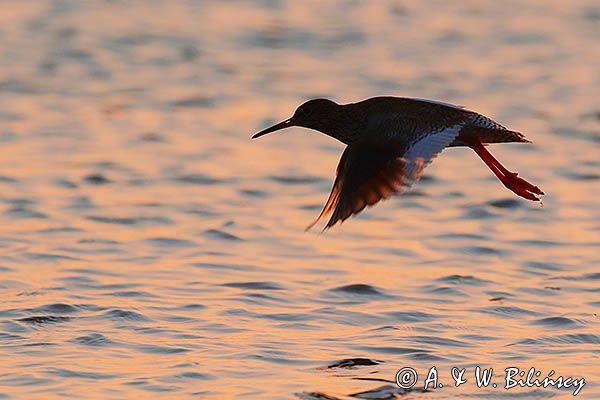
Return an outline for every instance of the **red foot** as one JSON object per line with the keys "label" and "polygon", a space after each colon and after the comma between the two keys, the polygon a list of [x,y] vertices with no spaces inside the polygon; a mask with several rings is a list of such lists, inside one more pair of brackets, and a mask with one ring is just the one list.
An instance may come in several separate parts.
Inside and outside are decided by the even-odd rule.
{"label": "red foot", "polygon": [[543,195],[544,193],[536,186],[532,184],[517,176],[516,172],[514,175],[499,177],[499,178],[505,186],[516,194],[520,196],[529,200],[536,201],[540,201],[540,198],[536,195]]}
{"label": "red foot", "polygon": [[539,195],[544,195],[544,192],[538,187],[517,176],[518,175],[517,173],[513,173],[509,176],[507,176],[508,179],[512,181],[517,185],[524,188],[526,190],[530,192],[532,192]]}
{"label": "red foot", "polygon": [[496,159],[485,148],[482,143],[473,143],[470,146],[480,157],[486,164],[505,186],[519,196],[532,201],[542,201],[537,195],[544,195],[544,192],[538,187],[519,177],[517,173],[508,170]]}

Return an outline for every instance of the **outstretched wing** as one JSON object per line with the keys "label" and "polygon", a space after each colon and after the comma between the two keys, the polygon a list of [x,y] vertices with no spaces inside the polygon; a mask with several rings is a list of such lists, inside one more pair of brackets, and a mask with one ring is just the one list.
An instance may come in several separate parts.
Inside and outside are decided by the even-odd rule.
{"label": "outstretched wing", "polygon": [[309,229],[325,216],[332,212],[332,215],[324,230],[363,210],[367,206],[371,206],[382,200],[401,192],[403,187],[409,187],[419,179],[424,168],[446,147],[457,137],[463,126],[463,123],[424,135],[406,148],[392,140],[383,142],[370,140],[365,140],[350,144],[343,153],[337,169],[337,175],[330,195],[320,215],[307,229]]}

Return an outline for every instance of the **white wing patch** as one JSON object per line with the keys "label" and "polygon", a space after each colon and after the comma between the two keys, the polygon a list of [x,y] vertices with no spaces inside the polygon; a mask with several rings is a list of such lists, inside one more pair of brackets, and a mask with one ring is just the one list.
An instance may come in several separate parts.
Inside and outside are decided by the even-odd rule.
{"label": "white wing patch", "polygon": [[449,107],[456,109],[463,109],[466,107],[462,106],[456,105],[439,101],[426,99],[418,98],[410,98],[408,99],[424,102],[434,104],[441,105]]}
{"label": "white wing patch", "polygon": [[421,138],[411,145],[403,157],[405,164],[403,173],[405,185],[410,187],[414,183],[418,181],[423,170],[440,152],[454,141],[465,124],[461,123],[427,135]]}

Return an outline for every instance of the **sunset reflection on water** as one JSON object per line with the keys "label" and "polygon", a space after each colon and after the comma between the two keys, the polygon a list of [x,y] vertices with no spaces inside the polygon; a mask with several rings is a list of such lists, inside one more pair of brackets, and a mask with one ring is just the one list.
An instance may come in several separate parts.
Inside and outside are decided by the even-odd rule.
{"label": "sunset reflection on water", "polygon": [[[402,395],[393,380],[400,367],[414,367],[422,380],[435,365],[445,386],[426,393],[414,389],[410,398],[572,397],[573,390],[477,388],[473,381],[453,388],[451,368],[494,368],[499,382],[504,369],[512,366],[587,380],[579,398],[599,398],[600,215],[599,210],[599,6],[594,1],[460,2],[414,1],[346,2],[239,1],[235,2],[56,1],[4,2],[0,8],[2,64],[0,68],[0,139],[3,143],[0,176],[2,190],[0,288],[4,301],[0,313],[0,398],[110,398],[155,397],[352,399]],[[466,106],[528,136],[534,143],[489,146],[499,161],[545,190],[544,207],[520,199],[504,188],[470,149],[449,148],[426,169],[424,179],[405,195],[385,201],[325,233],[304,230],[326,202],[343,145],[316,132],[294,127],[252,142],[251,134],[291,115],[306,99],[325,96],[343,104],[378,95],[430,98]],[[369,364],[350,366],[350,358]]]}

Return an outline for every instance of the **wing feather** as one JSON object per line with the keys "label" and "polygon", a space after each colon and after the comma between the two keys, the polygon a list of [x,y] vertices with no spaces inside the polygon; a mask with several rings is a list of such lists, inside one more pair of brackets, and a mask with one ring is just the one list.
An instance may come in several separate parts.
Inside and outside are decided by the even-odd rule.
{"label": "wing feather", "polygon": [[450,145],[459,134],[465,124],[461,123],[424,136],[411,145],[404,155],[406,162],[406,167],[405,172],[406,179],[412,183],[417,182],[423,170],[442,150]]}
{"label": "wing feather", "polygon": [[340,160],[337,170],[337,175],[329,197],[322,211],[315,221],[307,227],[307,230],[314,226],[318,221],[330,213],[333,214],[323,230],[330,228],[338,222],[342,222],[349,217],[362,211],[365,207],[370,206],[401,192],[403,187],[409,187],[419,179],[424,168],[446,147],[457,137],[464,125],[462,123],[424,135],[410,145],[406,151],[400,143],[391,140],[384,143],[365,140],[360,142],[350,144],[345,150]]}

